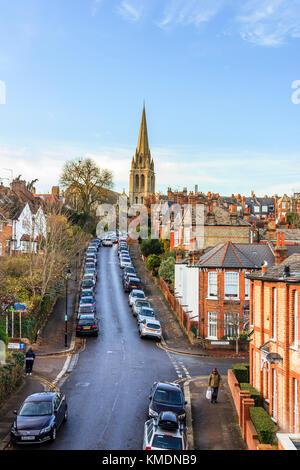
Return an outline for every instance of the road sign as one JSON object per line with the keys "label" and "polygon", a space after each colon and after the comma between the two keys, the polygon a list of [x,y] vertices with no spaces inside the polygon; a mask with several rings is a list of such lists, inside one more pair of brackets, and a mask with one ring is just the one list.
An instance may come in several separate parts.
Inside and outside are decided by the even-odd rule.
{"label": "road sign", "polygon": [[25,343],[9,343],[8,345],[8,349],[26,350],[25,349]]}
{"label": "road sign", "polygon": [[23,311],[26,310],[26,305],[18,303],[14,305],[14,309],[19,311]]}

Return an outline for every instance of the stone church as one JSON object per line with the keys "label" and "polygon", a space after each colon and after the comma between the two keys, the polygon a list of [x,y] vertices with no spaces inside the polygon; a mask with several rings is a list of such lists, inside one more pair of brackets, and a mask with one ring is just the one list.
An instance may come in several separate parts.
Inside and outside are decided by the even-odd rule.
{"label": "stone church", "polygon": [[130,204],[143,204],[146,197],[155,193],[155,182],[154,163],[150,151],[148,139],[145,105],[144,104],[139,137],[138,144],[135,155],[132,159],[130,175],[129,198]]}

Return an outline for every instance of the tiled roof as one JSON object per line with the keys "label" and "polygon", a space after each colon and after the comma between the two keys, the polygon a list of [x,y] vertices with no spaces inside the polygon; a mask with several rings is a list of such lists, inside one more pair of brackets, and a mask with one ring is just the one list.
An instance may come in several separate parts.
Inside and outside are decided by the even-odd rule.
{"label": "tiled roof", "polygon": [[230,242],[218,245],[202,256],[197,264],[197,266],[205,268],[220,268],[259,269],[266,260],[269,266],[273,265],[275,261],[273,252],[268,245],[244,244],[237,244]]}
{"label": "tiled roof", "polygon": [[[249,274],[248,277],[252,279],[275,280],[282,280],[290,282],[300,282],[300,249],[299,252],[295,253],[288,257],[285,261],[278,265],[276,265],[268,269],[266,273],[257,273]],[[290,276],[288,277],[285,276],[285,267],[289,265],[290,271]]]}

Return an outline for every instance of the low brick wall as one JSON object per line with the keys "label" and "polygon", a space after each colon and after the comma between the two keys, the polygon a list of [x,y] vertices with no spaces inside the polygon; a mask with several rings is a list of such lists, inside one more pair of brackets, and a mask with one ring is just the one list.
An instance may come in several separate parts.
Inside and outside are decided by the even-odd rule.
{"label": "low brick wall", "polygon": [[161,278],[159,280],[159,286],[164,297],[170,306],[173,312],[177,318],[179,323],[191,342],[192,343],[195,336],[192,331],[193,325],[197,330],[198,326],[198,322],[192,321],[182,307],[179,302],[174,296],[171,292],[167,283]]}
{"label": "low brick wall", "polygon": [[254,399],[250,398],[250,392],[245,390],[241,390],[238,382],[232,370],[230,368],[227,375],[228,383],[238,416],[243,438],[246,443],[249,450],[275,450],[272,446],[264,444],[260,444],[258,438],[257,433],[250,416],[249,407],[255,406]]}

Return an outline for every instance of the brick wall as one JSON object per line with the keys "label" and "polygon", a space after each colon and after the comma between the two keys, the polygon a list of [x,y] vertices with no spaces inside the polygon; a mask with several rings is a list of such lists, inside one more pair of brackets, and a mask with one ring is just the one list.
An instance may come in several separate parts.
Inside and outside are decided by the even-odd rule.
{"label": "brick wall", "polygon": [[[298,380],[298,403],[300,403],[300,356],[299,343],[294,346],[294,294],[298,291],[298,315],[299,317],[300,294],[300,285],[290,285],[283,281],[272,282],[257,280],[253,280],[253,325],[249,327],[254,330],[250,347],[250,381],[260,392],[269,410],[269,414],[274,417],[280,430],[284,432],[300,432],[299,424],[295,427],[295,407],[294,381]],[[277,352],[284,359],[276,365],[265,363],[265,367],[261,370],[261,352],[259,348],[268,342],[269,352]],[[275,288],[277,293],[277,325],[274,329],[274,296]],[[300,336],[300,320],[298,326],[298,339]],[[298,423],[300,423],[300,415],[298,409]]]}
{"label": "brick wall", "polygon": [[9,254],[9,247],[6,246],[7,242],[8,239],[9,241],[12,237],[12,226],[10,226],[6,223],[4,221],[2,225],[2,229],[0,232],[0,243],[2,246],[2,256]]}

